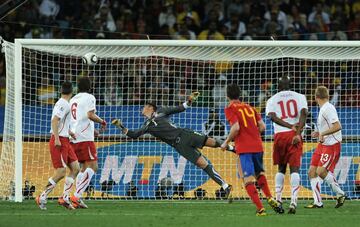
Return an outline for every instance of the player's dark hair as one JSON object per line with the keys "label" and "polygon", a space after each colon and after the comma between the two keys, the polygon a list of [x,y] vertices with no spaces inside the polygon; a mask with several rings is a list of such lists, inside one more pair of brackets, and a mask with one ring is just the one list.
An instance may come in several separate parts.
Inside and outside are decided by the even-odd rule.
{"label": "player's dark hair", "polygon": [[73,90],[72,83],[68,81],[64,81],[66,82],[62,83],[61,92],[61,94],[66,95],[72,94]]}
{"label": "player's dark hair", "polygon": [[78,91],[79,93],[84,92],[90,92],[91,88],[91,82],[89,78],[84,76],[85,77],[80,77],[78,80],[77,87],[78,85]]}
{"label": "player's dark hair", "polygon": [[240,98],[240,89],[238,85],[236,84],[231,84],[227,86],[227,97],[232,100],[236,100]]}
{"label": "player's dark hair", "polygon": [[157,106],[155,102],[150,102],[152,101],[148,102],[144,105],[146,105],[151,106],[156,113],[157,110]]}
{"label": "player's dark hair", "polygon": [[280,91],[285,90],[289,90],[290,88],[291,80],[289,76],[290,75],[283,75],[283,76],[279,78],[278,83],[278,88]]}

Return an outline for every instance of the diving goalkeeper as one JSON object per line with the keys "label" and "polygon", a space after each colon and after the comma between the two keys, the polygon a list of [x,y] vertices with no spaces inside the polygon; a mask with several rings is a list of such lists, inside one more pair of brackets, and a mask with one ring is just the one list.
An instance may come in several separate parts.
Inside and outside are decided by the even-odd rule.
{"label": "diving goalkeeper", "polygon": [[[214,168],[199,151],[198,148],[201,148],[205,146],[215,148],[221,146],[222,142],[189,129],[179,128],[172,123],[170,119],[171,115],[185,111],[196,100],[199,95],[199,92],[194,92],[188,99],[188,101],[177,107],[160,107],[158,108],[156,104],[151,102],[146,103],[142,110],[142,114],[146,119],[146,120],[140,129],[134,130],[130,130],[123,126],[120,120],[114,119],[112,123],[121,129],[124,134],[131,138],[135,139],[144,134],[148,133],[175,148],[176,151],[185,158],[206,172],[216,183],[220,185],[225,192],[227,198],[231,192],[232,186],[226,183],[224,179],[216,172]],[[235,152],[234,147],[229,145],[226,149],[232,152]]]}

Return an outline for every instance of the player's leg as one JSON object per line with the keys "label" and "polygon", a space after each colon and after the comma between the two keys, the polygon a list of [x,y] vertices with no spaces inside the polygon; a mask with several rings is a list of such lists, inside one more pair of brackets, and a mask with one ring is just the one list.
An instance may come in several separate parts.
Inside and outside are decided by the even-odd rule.
{"label": "player's leg", "polygon": [[309,170],[308,171],[308,177],[309,177],[312,190],[313,194],[313,202],[305,207],[306,208],[323,208],[322,198],[321,197],[321,189],[322,179],[317,175],[316,170],[319,164],[321,156],[321,151],[322,147],[320,143],[315,150],[312,156]]}
{"label": "player's leg", "polygon": [[291,214],[295,214],[296,212],[298,196],[298,194],[300,190],[300,180],[299,169],[301,169],[297,166],[290,166],[290,176],[291,194],[291,202],[290,204],[288,213]]}
{"label": "player's leg", "polygon": [[283,213],[284,211],[284,210],[282,206],[282,194],[284,186],[284,181],[287,165],[281,164],[279,164],[278,167],[278,171],[275,176],[275,197],[279,204],[280,209],[280,213]]}
{"label": "player's leg", "polygon": [[239,159],[241,166],[242,170],[242,174],[244,178],[245,190],[246,188],[247,193],[251,200],[255,205],[257,210],[256,213],[257,216],[262,216],[266,215],[265,210],[261,201],[257,190],[255,184],[255,170],[254,165],[252,161],[252,155],[251,153],[247,153],[245,154],[241,154],[239,155]]}
{"label": "player's leg", "polygon": [[58,203],[63,206],[69,209],[75,209],[72,204],[71,200],[70,199],[70,193],[72,189],[75,182],[75,180],[74,180],[78,173],[79,173],[80,169],[78,161],[77,160],[72,162],[68,165],[68,166],[70,170],[69,174],[65,177],[64,188],[63,193],[61,198],[59,198]]}
{"label": "player's leg", "polygon": [[273,198],[268,185],[263,166],[263,152],[258,152],[260,153],[253,153],[251,154],[252,160],[254,167],[255,174],[258,185],[263,192],[266,198],[267,198],[268,204],[272,207],[275,212],[279,213],[283,213],[283,209],[280,208],[280,204]]}
{"label": "player's leg", "polygon": [[208,140],[208,136],[192,131],[184,131],[184,132],[175,147],[178,152],[185,158],[196,165],[200,168],[204,170],[210,177],[212,179],[223,188],[226,194],[226,197],[228,197],[231,191],[232,187],[225,182],[225,181],[214,168],[205,158],[198,150],[197,148],[201,148],[206,145],[206,141]]}
{"label": "player's leg", "polygon": [[82,174],[82,176],[76,183],[76,190],[74,194],[71,198],[71,200],[76,208],[78,207],[83,208],[88,208],[81,198],[84,191],[86,190],[90,183],[93,176],[97,170],[98,168],[97,158],[97,154],[94,142],[83,142],[81,146],[80,152],[77,153],[79,161],[83,162],[81,170]]}
{"label": "player's leg", "polygon": [[300,177],[299,172],[301,164],[302,152],[302,142],[299,143],[295,145],[290,145],[289,149],[288,150],[288,163],[290,167],[290,175],[291,195],[291,202],[290,204],[288,213],[291,214],[295,214],[297,206],[298,194],[300,190]]}
{"label": "player's leg", "polygon": [[345,193],[340,187],[332,173],[334,171],[336,163],[338,162],[340,151],[340,149],[336,149],[336,146],[328,146],[330,147],[325,147],[325,149],[323,149],[323,153],[320,160],[320,165],[322,165],[318,167],[316,172],[318,176],[320,176],[331,188],[336,194],[337,196],[337,201],[336,208],[342,206],[345,200]]}
{"label": "player's leg", "polygon": [[214,168],[204,157],[203,155],[200,155],[195,162],[195,165],[202,169],[208,174],[211,179],[215,181],[218,185],[222,187],[226,193],[226,197],[228,197],[231,191],[231,185],[228,185],[226,182]]}
{"label": "player's leg", "polygon": [[[204,145],[208,147],[216,148],[221,146],[223,142],[223,141],[214,138],[208,137],[206,140]],[[236,153],[235,148],[234,146],[230,145],[229,144],[226,150],[230,151],[231,152]]]}
{"label": "player's leg", "polygon": [[287,163],[283,159],[286,154],[286,145],[285,140],[282,135],[284,135],[280,133],[274,135],[273,154],[272,152],[273,160],[273,164],[274,166],[278,165],[278,171],[275,176],[275,193],[276,199],[281,205],[282,203],[282,194],[284,186],[284,180],[286,171]]}
{"label": "player's leg", "polygon": [[37,196],[35,200],[41,210],[46,210],[47,197],[52,191],[55,187],[58,182],[64,177],[66,173],[66,168],[64,167],[60,167],[62,168],[56,168],[55,171],[54,175],[48,179],[48,182],[44,190],[40,195],[41,196]]}
{"label": "player's leg", "polygon": [[66,172],[66,163],[64,163],[64,158],[62,157],[62,153],[64,153],[64,146],[58,147],[55,146],[55,138],[52,136],[49,142],[49,146],[52,163],[55,170],[55,172],[53,176],[49,178],[47,185],[46,185],[44,190],[40,195],[35,198],[35,200],[40,209],[41,209],[45,210],[46,208],[47,198],[49,194],[55,187],[58,182],[65,176]]}
{"label": "player's leg", "polygon": [[278,171],[275,176],[275,192],[276,200],[281,203],[282,203],[282,194],[284,186],[284,181],[286,170],[287,165],[281,164],[279,164],[278,167]]}

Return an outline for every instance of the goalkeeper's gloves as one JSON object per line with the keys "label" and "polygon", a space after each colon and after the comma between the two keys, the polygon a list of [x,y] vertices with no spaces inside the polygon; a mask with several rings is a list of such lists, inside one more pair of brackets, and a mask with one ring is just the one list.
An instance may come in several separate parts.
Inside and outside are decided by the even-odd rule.
{"label": "goalkeeper's gloves", "polygon": [[126,130],[126,128],[122,123],[120,119],[113,119],[111,123],[117,127],[122,130],[123,134]]}
{"label": "goalkeeper's gloves", "polygon": [[188,105],[192,105],[192,103],[196,102],[199,96],[200,96],[200,92],[195,91],[197,92],[192,92],[188,99]]}

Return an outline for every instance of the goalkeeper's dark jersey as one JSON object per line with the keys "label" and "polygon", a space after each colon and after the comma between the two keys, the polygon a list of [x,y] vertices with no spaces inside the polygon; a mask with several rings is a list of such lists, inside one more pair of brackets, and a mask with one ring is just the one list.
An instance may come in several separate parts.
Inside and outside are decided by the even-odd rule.
{"label": "goalkeeper's dark jersey", "polygon": [[155,113],[153,117],[145,121],[141,128],[136,130],[128,130],[127,135],[128,136],[134,139],[144,134],[148,133],[166,143],[172,146],[174,146],[176,139],[179,135],[184,129],[178,127],[173,124],[170,119],[170,115],[173,114],[183,112],[186,108],[182,105],[175,107],[162,107]]}

